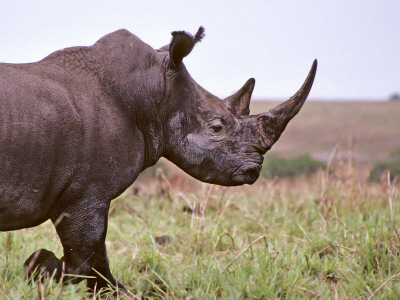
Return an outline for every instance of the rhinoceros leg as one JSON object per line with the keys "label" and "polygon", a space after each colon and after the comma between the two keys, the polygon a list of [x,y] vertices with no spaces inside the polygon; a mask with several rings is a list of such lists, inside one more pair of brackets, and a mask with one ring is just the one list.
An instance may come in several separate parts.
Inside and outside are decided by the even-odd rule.
{"label": "rhinoceros leg", "polygon": [[115,280],[110,271],[109,266],[105,241],[107,229],[107,223],[109,203],[106,203],[87,199],[87,201],[80,201],[78,205],[67,206],[61,209],[56,218],[51,218],[54,224],[64,249],[64,256],[60,260],[51,252],[44,249],[38,250],[29,257],[25,262],[26,274],[28,278],[33,275],[38,279],[38,274],[43,273],[47,276],[53,275],[53,278],[58,281],[64,273],[62,279],[64,282],[75,283],[85,279],[73,276],[68,276],[68,274],[90,276],[95,277],[87,279],[87,287],[93,291],[98,291],[104,287],[108,287],[109,283],[119,288],[119,290],[126,291],[126,288],[120,283]]}
{"label": "rhinoceros leg", "polygon": [[43,275],[40,278],[53,276],[56,281],[62,280],[68,283],[77,283],[85,278],[73,276],[68,276],[68,274],[88,276],[95,277],[87,279],[87,286],[90,290],[98,292],[102,287],[108,287],[109,283],[119,288],[120,291],[126,291],[124,285],[116,281],[110,272],[105,242],[107,227],[109,203],[106,203],[91,199],[78,201],[79,205],[72,205],[60,210],[56,215],[57,217],[51,218],[59,236],[64,250],[64,256],[60,260],[50,251],[43,249],[35,251],[26,261],[24,265],[25,266],[27,278],[33,276],[35,280],[39,279],[39,274]]}
{"label": "rhinoceros leg", "polygon": [[[100,202],[92,199],[93,200],[80,201],[79,205],[67,208],[55,219],[52,218],[64,250],[64,256],[61,260],[65,262],[65,274],[72,274],[96,277],[92,279],[87,279],[87,288],[98,291],[103,287],[107,287],[110,283],[122,290],[126,290],[124,286],[115,280],[110,271],[105,242],[107,226],[109,203]],[[82,280],[82,279],[65,276],[66,280],[75,283]],[[106,280],[97,274],[100,273]]]}

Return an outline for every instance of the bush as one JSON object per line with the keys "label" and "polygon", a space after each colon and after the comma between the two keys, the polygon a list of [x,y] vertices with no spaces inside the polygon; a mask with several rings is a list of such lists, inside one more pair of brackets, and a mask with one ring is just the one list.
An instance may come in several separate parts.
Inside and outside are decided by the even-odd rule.
{"label": "bush", "polygon": [[318,169],[327,167],[325,163],[312,159],[309,154],[304,154],[289,159],[281,158],[275,155],[267,155],[265,161],[263,165],[262,174],[263,177],[271,178],[276,176],[281,177],[293,177],[304,174],[304,175],[308,176],[316,172]]}
{"label": "bush", "polygon": [[389,98],[390,101],[399,101],[400,99],[400,94],[398,93],[393,93]]}
{"label": "bush", "polygon": [[391,152],[388,159],[382,162],[379,162],[374,165],[370,173],[369,178],[372,181],[380,181],[380,180],[383,175],[389,171],[390,173],[390,179],[393,180],[396,176],[400,177],[400,148],[397,148]]}

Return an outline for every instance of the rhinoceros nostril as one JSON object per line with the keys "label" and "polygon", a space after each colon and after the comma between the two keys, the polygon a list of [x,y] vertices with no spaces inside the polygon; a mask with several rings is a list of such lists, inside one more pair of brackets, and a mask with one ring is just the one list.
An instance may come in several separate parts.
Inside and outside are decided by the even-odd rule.
{"label": "rhinoceros nostril", "polygon": [[255,182],[259,176],[261,168],[260,164],[251,163],[246,165],[242,167],[232,174],[232,179],[235,184],[251,184]]}
{"label": "rhinoceros nostril", "polygon": [[252,180],[254,179],[254,181],[258,178],[260,171],[260,166],[256,165],[253,166],[248,168],[243,172],[243,176],[244,175]]}

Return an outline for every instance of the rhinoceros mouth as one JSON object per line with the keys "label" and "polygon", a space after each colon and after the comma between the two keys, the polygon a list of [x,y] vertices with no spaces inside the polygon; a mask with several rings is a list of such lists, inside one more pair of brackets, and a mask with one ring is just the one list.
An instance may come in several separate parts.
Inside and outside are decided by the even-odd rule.
{"label": "rhinoceros mouth", "polygon": [[231,178],[234,183],[238,185],[243,184],[251,184],[255,182],[258,178],[260,174],[261,168],[261,164],[253,163],[249,163],[245,165],[236,170],[232,175]]}

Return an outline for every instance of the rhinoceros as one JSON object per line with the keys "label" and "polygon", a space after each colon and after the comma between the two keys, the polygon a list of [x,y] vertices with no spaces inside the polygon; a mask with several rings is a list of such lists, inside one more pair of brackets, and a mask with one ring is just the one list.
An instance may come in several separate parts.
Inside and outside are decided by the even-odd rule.
{"label": "rhinoceros", "polygon": [[[61,274],[86,275],[88,289],[107,287],[108,283],[125,289],[111,274],[105,243],[110,202],[128,188],[142,171],[164,157],[198,180],[209,183],[227,186],[234,186],[254,183],[259,176],[264,155],[279,138],[290,120],[299,112],[311,89],[318,65],[316,59],[303,85],[289,100],[266,112],[249,116],[249,106],[255,80],[250,78],[238,92],[222,100],[204,89],[192,79],[182,61],[204,37],[204,28],[200,27],[194,36],[184,31],[173,31],[170,43],[159,49],[154,49],[127,30],[122,29],[106,35],[91,46],[66,48],[55,52],[38,62],[22,64],[0,64],[0,231],[9,231],[36,226],[50,219],[54,225],[63,247],[64,256],[59,259],[50,251],[42,249],[32,254],[25,263],[27,274],[32,275],[35,269],[54,276],[56,280],[68,277]],[[75,282],[82,280],[79,276],[70,276],[69,280]]]}

